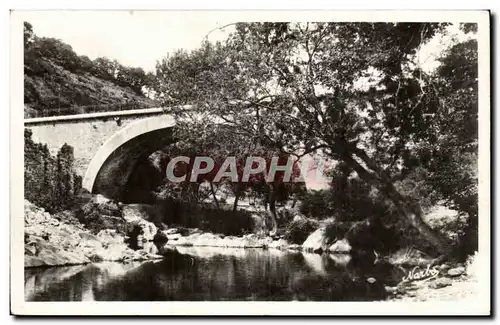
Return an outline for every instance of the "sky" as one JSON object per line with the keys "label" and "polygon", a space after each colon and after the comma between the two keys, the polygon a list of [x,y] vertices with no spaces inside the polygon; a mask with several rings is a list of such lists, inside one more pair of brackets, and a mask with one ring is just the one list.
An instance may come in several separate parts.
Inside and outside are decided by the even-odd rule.
{"label": "sky", "polygon": [[221,16],[217,19],[201,12],[193,12],[188,15],[184,13],[173,11],[167,12],[153,11],[28,11],[23,13],[24,20],[31,23],[35,34],[40,37],[51,37],[58,38],[70,45],[78,55],[86,55],[93,59],[104,56],[116,60],[126,66],[141,67],[146,71],[154,71],[157,60],[178,49],[196,49],[207,35],[210,41],[222,40],[233,30],[231,25],[219,31],[219,28],[233,22],[229,17]]}
{"label": "sky", "polygon": [[[181,12],[174,11],[93,11],[73,10],[75,11],[23,11],[24,20],[30,22],[37,36],[58,38],[72,46],[74,51],[80,55],[86,55],[93,59],[104,56],[116,60],[124,65],[135,67],[141,67],[146,71],[154,71],[157,60],[162,58],[178,49],[192,50],[198,47],[207,35],[210,41],[224,40],[230,32],[234,30],[234,26],[228,26],[221,30],[220,28],[235,22],[235,18],[228,14],[208,15],[202,11]],[[458,25],[453,25],[448,28],[449,33],[443,37],[435,39],[421,48],[419,60],[426,70],[434,68],[436,64],[435,58],[442,50],[448,46],[453,37],[462,38],[458,30]]]}

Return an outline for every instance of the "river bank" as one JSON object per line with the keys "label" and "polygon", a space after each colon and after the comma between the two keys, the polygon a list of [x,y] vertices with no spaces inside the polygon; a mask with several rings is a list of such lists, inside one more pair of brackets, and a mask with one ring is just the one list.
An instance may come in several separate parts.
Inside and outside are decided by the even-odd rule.
{"label": "river bank", "polygon": [[471,257],[464,263],[454,263],[456,264],[445,263],[434,267],[438,272],[434,275],[430,272],[420,274],[424,275],[422,279],[412,279],[404,278],[396,287],[386,288],[390,295],[388,300],[395,301],[415,302],[416,301],[445,301],[474,300],[479,298],[479,289],[478,285],[479,281],[479,267],[477,253]]}
{"label": "river bank", "polygon": [[[181,255],[193,255],[189,248],[212,248],[217,251],[209,253],[224,257],[227,249],[257,249],[286,252],[303,252],[303,257],[310,267],[322,274],[326,272],[323,265],[326,258],[333,268],[346,267],[351,262],[353,253],[359,254],[359,248],[352,246],[347,238],[356,243],[348,234],[340,239],[335,239],[330,228],[323,225],[308,235],[302,244],[292,243],[280,236],[257,235],[252,233],[241,236],[230,236],[205,232],[197,228],[170,228],[161,230],[139,216],[127,214],[123,222],[136,226],[140,231],[137,235],[139,247],[131,248],[129,238],[114,229],[96,229],[92,231],[76,220],[59,215],[53,215],[25,200],[25,268],[31,268],[93,264],[103,262],[119,262],[128,264],[135,261],[162,260],[172,251]],[[445,263],[430,267],[433,258],[405,253],[403,258],[397,254],[382,257],[369,255],[363,258],[369,267],[363,266],[367,270],[373,268],[381,277],[365,276],[372,281],[381,281],[386,284],[384,290],[388,300],[406,301],[451,300],[474,297],[477,290],[477,278],[473,275],[474,260],[464,264],[456,263]],[[358,223],[348,229],[356,229],[356,233],[363,234],[367,224]],[[310,264],[312,256],[317,256],[314,263]],[[378,272],[385,267],[388,271]]]}
{"label": "river bank", "polygon": [[105,229],[93,234],[81,224],[76,221],[72,222],[61,220],[26,200],[24,204],[24,216],[25,222],[24,233],[25,253],[24,264],[27,268],[34,267],[63,266],[85,264],[104,261],[142,261],[150,259],[159,259],[163,256],[151,254],[143,250],[132,250],[125,242],[126,238],[113,229]]}

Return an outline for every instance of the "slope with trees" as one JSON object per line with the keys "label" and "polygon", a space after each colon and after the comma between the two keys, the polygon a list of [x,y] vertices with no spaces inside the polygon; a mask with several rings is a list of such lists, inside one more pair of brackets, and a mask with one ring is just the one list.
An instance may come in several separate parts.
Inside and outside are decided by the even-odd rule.
{"label": "slope with trees", "polygon": [[59,39],[36,36],[30,23],[24,22],[24,93],[25,117],[31,117],[76,114],[103,111],[133,109],[152,107],[156,105],[154,101],[144,95],[143,91],[148,87],[153,79],[151,74],[146,74],[142,68],[137,68],[124,66],[116,61],[103,57],[92,60],[84,55],[80,56],[75,53],[70,45],[66,44]]}

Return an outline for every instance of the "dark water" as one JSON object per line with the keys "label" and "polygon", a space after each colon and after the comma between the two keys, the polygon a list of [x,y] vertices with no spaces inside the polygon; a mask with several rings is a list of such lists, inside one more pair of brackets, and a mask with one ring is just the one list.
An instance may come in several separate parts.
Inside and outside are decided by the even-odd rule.
{"label": "dark water", "polygon": [[386,297],[384,286],[388,278],[386,274],[372,267],[372,263],[343,256],[298,253],[275,250],[251,249],[201,248],[182,248],[169,254],[162,260],[137,263],[102,263],[89,265],[25,270],[25,297],[27,301],[80,301],[84,300],[107,301],[173,301],[228,300],[312,300],[333,301],[380,300]]}

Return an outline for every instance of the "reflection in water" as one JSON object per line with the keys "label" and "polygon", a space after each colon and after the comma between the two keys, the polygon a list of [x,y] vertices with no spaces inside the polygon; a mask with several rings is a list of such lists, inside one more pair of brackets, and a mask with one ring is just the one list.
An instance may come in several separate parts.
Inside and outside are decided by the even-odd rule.
{"label": "reflection in water", "polygon": [[[179,247],[178,250],[163,250],[166,255],[164,260],[122,264],[118,263],[103,263],[80,266],[25,270],[25,296],[27,301],[77,301],[86,300],[109,301],[127,301],[236,300],[376,300],[385,299],[385,291],[382,283],[383,277],[366,270],[353,268],[349,257],[345,256],[308,254],[275,250],[195,247]],[[372,284],[365,280],[370,276],[378,279]]]}

